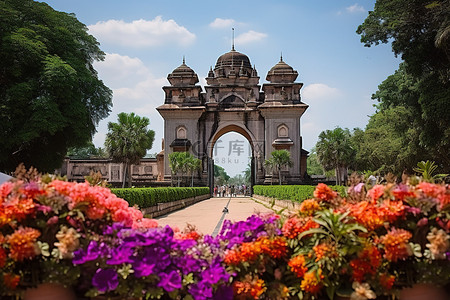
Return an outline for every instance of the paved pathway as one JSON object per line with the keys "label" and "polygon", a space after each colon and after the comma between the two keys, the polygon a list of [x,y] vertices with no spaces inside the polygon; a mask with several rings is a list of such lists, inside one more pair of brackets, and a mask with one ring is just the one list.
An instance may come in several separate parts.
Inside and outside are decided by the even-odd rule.
{"label": "paved pathway", "polygon": [[[251,215],[258,212],[264,213],[268,212],[272,212],[272,210],[256,202],[248,197],[234,197],[232,198],[227,197],[223,198],[212,198],[205,200],[183,209],[158,218],[156,219],[161,226],[168,225],[173,227],[177,227],[181,230],[185,228],[187,224],[195,225],[197,227],[198,231],[204,234],[217,234],[220,230],[223,220],[226,219],[234,221],[239,221],[244,220]],[[224,207],[227,207],[228,212],[224,212]]]}

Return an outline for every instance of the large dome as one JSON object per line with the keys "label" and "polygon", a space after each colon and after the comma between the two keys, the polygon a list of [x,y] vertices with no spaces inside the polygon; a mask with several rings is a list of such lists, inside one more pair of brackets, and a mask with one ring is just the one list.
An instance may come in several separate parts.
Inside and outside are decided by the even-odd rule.
{"label": "large dome", "polygon": [[230,50],[232,51],[226,53],[222,55],[218,58],[215,66],[215,70],[224,67],[229,67],[233,66],[238,68],[242,66],[251,70],[252,68],[249,58],[244,54],[234,50]]}

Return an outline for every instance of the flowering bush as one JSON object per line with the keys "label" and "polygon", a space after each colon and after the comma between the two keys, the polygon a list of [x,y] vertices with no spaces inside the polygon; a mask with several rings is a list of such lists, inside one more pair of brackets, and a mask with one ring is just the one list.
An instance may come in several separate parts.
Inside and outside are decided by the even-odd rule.
{"label": "flowering bush", "polygon": [[202,236],[194,231],[174,234],[173,230],[169,227],[148,229],[134,229],[125,227],[121,224],[116,223],[111,226],[106,227],[102,235],[98,236],[89,243],[85,249],[77,250],[74,255],[73,263],[82,266],[86,286],[93,286],[86,294],[92,297],[101,294],[116,296],[140,298],[144,297],[153,299],[157,298],[180,299],[178,298],[199,300],[208,299],[232,299],[232,291],[226,284],[230,277],[222,263],[222,252],[220,244],[210,236]]}
{"label": "flowering bush", "polygon": [[324,184],[319,184],[316,188],[313,199],[305,200],[297,213],[284,220],[274,216],[252,216],[244,222],[226,223],[219,238],[229,243],[224,260],[230,272],[236,274],[233,278],[233,288],[236,299],[289,299],[293,296],[306,299],[327,297],[333,299],[335,294],[347,295],[354,299],[373,299],[377,296],[395,294],[398,290],[416,283],[430,282],[444,285],[450,283],[450,215],[450,193],[447,186],[423,182],[405,185],[376,185],[364,195],[353,195],[344,199]]}
{"label": "flowering bush", "polygon": [[72,285],[78,280],[80,270],[72,264],[73,252],[89,240],[92,234],[103,231],[104,227],[113,222],[120,222],[134,228],[158,226],[155,221],[143,218],[142,212],[129,206],[126,201],[117,197],[106,188],[99,186],[91,186],[87,183],[76,183],[68,182],[48,176],[35,176],[30,179],[22,179],[3,183],[0,188],[0,295],[18,293],[25,289],[43,282],[56,282],[66,285]]}

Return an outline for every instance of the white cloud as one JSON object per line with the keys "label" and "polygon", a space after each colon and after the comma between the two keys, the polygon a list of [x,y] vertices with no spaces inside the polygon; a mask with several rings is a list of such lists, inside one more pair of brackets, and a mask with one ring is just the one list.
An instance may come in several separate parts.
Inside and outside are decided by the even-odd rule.
{"label": "white cloud", "polygon": [[150,118],[150,128],[156,131],[154,146],[150,153],[152,153],[160,151],[160,141],[163,135],[163,120],[157,112],[155,108],[164,103],[164,93],[161,87],[168,84],[166,78],[157,78],[139,58],[107,53],[104,62],[95,62],[95,67],[104,83],[113,90],[113,107],[109,117],[101,121],[97,129],[98,131],[94,138],[94,142],[97,147],[103,147],[103,145],[107,131],[107,122],[117,122],[117,114],[121,112],[134,112],[138,115]]}
{"label": "white cloud", "polygon": [[247,32],[239,35],[236,37],[235,42],[237,45],[242,44],[246,44],[254,42],[257,42],[264,39],[268,36],[267,34],[258,32],[251,30]]}
{"label": "white cloud", "polygon": [[346,7],[346,11],[350,13],[357,13],[364,12],[366,11],[363,6],[362,6],[357,3],[355,3],[355,4],[348,7]]}
{"label": "white cloud", "polygon": [[326,84],[320,83],[313,83],[315,84],[310,84],[304,87],[303,90],[303,98],[307,100],[305,101],[314,100],[326,100],[335,98],[339,97],[343,94],[342,93],[339,89],[327,86]]}
{"label": "white cloud", "polygon": [[228,19],[216,18],[213,22],[209,24],[209,26],[216,29],[229,28],[230,28],[236,24],[238,23],[233,19]]}
{"label": "white cloud", "polygon": [[184,46],[194,43],[196,36],[184,27],[179,25],[173,20],[163,20],[161,16],[158,16],[154,19],[149,21],[143,19],[135,20],[130,23],[120,20],[116,20],[100,21],[93,25],[88,26],[90,33],[94,35],[98,40],[102,42],[120,45],[130,47],[153,47],[163,45],[169,43],[175,43]]}

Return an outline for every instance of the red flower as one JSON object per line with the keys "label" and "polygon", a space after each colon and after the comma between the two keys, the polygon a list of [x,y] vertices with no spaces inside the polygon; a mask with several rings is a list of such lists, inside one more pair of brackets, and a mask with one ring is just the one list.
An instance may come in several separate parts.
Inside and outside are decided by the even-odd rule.
{"label": "red flower", "polygon": [[337,193],[330,188],[325,184],[321,183],[319,183],[316,187],[315,191],[314,192],[314,197],[318,198],[322,200],[327,201],[334,199],[337,195]]}

